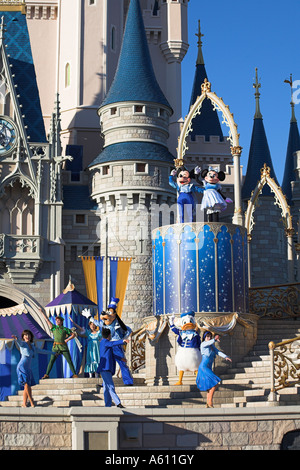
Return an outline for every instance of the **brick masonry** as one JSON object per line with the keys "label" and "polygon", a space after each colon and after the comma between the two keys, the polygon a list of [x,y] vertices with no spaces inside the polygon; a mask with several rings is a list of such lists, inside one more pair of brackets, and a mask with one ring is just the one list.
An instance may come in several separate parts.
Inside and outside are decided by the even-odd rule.
{"label": "brick masonry", "polygon": [[0,450],[79,450],[74,439],[76,428],[97,433],[97,425],[102,432],[106,428],[117,435],[112,440],[118,444],[110,450],[180,450],[184,451],[211,450],[280,450],[282,441],[286,433],[300,429],[300,416],[299,407],[270,407],[266,406],[243,409],[192,409],[131,409],[119,410],[115,408],[60,408],[44,409],[40,408],[21,410],[17,408],[0,410]]}

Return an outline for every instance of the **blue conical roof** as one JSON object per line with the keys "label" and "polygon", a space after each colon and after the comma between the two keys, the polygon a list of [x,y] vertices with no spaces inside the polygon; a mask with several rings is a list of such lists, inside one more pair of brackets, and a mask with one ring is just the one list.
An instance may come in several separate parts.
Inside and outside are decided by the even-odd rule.
{"label": "blue conical roof", "polygon": [[[192,131],[190,134],[191,140],[195,140],[195,137],[201,135],[205,136],[205,140],[209,140],[209,136],[219,136],[221,141],[223,141],[223,134],[217,112],[213,109],[213,105],[209,99],[205,99],[202,104],[201,110],[201,114],[198,114],[193,120],[192,127]],[[206,78],[208,78],[204,64],[198,64],[197,62],[192,92],[190,103],[190,107],[195,103],[197,99],[202,93],[201,86]]]}
{"label": "blue conical roof", "polygon": [[40,101],[38,88],[30,41],[29,32],[28,30],[26,16],[19,11],[10,11],[2,10],[0,5],[0,15],[4,17],[5,32],[4,39],[7,53],[9,56],[9,61],[14,77],[14,84],[18,86],[19,102],[22,107],[22,114],[25,114],[24,123],[27,127],[27,132],[31,142],[47,142],[46,135]]}
{"label": "blue conical roof", "polygon": [[287,198],[288,204],[292,205],[292,196],[291,181],[295,181],[295,175],[294,160],[293,153],[298,150],[300,150],[300,143],[299,132],[297,123],[296,119],[292,120],[291,119],[287,150],[284,174],[282,184],[282,188],[283,192]]}
{"label": "blue conical roof", "polygon": [[[247,170],[242,189],[242,199],[249,199],[251,195],[261,177],[261,170],[265,163],[270,169],[270,175],[276,182],[278,184],[273,166],[268,143],[262,117],[254,118],[254,122],[250,147]],[[265,185],[261,195],[268,196],[272,194],[268,185]]]}
{"label": "blue conical roof", "polygon": [[132,101],[153,102],[167,106],[171,108],[159,86],[155,76],[151,59],[142,16],[139,0],[131,0],[128,12],[124,35],[118,65],[114,79],[110,88],[101,106],[102,107],[109,104],[127,101]]}

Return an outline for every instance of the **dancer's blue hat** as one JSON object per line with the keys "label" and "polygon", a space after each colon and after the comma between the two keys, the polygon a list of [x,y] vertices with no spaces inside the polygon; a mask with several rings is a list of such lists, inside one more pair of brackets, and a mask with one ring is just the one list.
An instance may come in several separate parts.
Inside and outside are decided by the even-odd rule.
{"label": "dancer's blue hat", "polygon": [[117,307],[117,305],[120,299],[118,298],[116,298],[112,297],[109,304],[107,308],[109,309],[111,308],[115,310]]}

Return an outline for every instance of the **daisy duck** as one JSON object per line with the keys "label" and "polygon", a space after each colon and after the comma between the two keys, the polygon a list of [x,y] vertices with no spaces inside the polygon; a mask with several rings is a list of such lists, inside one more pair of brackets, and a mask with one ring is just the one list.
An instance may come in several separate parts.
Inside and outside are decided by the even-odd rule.
{"label": "daisy duck", "polygon": [[201,208],[202,210],[206,209],[209,222],[219,222],[219,213],[227,208],[227,203],[232,203],[232,200],[230,198],[226,198],[221,192],[222,185],[221,187],[220,181],[225,181],[225,173],[215,168],[210,167],[202,171],[201,174],[202,178],[204,178],[204,194],[202,199]]}
{"label": "daisy duck", "polygon": [[[124,323],[118,315],[116,310],[119,299],[113,297],[110,302],[107,308],[107,311],[102,311],[100,315],[100,320],[93,319],[94,323],[99,327],[109,329],[111,332],[111,340],[116,341],[128,338],[132,332],[131,328],[124,324]],[[123,347],[122,344],[118,346],[114,347],[114,355],[116,360],[119,365],[123,381],[125,385],[133,385],[133,379],[128,366],[127,365]],[[89,308],[82,311],[82,315],[89,319],[90,319],[91,315]]]}
{"label": "daisy duck", "polygon": [[191,179],[197,179],[197,178],[201,171],[201,167],[196,167],[195,169],[190,171],[183,166],[173,169],[169,177],[169,185],[176,189],[178,194],[177,201],[178,210],[179,214],[179,219],[180,223],[191,222],[193,221],[193,212],[195,205],[195,201],[193,195],[194,192],[202,193],[204,190],[204,188],[191,183]]}
{"label": "daisy duck", "polygon": [[174,385],[182,385],[183,376],[185,371],[197,371],[201,361],[201,354],[200,350],[201,340],[197,325],[195,319],[195,313],[191,311],[186,313],[182,313],[180,318],[181,326],[177,328],[174,323],[175,315],[171,315],[169,323],[170,327],[174,334],[178,336],[177,340],[178,346],[179,346],[175,356],[175,364],[179,372],[179,381]]}

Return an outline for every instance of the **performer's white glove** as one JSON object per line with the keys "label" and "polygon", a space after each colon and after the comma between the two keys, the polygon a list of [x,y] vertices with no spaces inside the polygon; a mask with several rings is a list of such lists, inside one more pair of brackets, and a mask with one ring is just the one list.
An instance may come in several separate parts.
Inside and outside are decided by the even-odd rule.
{"label": "performer's white glove", "polygon": [[199,175],[201,171],[201,167],[197,166],[194,170],[194,173],[198,175],[198,173]]}
{"label": "performer's white glove", "polygon": [[84,308],[86,309],[82,310],[82,315],[87,318],[90,318],[91,316],[90,309]]}
{"label": "performer's white glove", "polygon": [[176,176],[177,172],[177,171],[178,170],[174,169],[172,170],[170,175],[172,176]]}
{"label": "performer's white glove", "polygon": [[170,325],[174,325],[175,315],[176,314],[172,314],[170,318]]}

